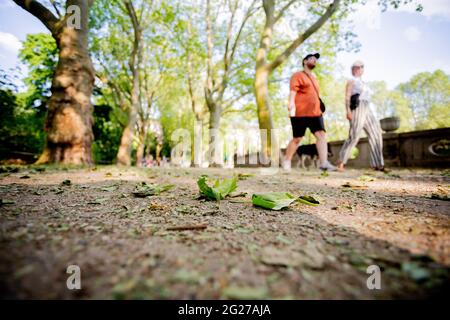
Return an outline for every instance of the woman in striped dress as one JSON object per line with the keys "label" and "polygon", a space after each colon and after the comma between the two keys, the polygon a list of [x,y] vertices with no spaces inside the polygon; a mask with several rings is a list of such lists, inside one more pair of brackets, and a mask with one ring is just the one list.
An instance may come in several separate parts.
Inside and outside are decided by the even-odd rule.
{"label": "woman in striped dress", "polygon": [[346,95],[345,102],[347,114],[347,118],[350,122],[349,138],[345,142],[341,149],[337,166],[338,170],[342,171],[349,158],[351,151],[357,144],[364,130],[367,134],[370,148],[370,160],[372,168],[376,170],[384,171],[384,163],[382,147],[383,141],[381,128],[379,122],[370,108],[370,95],[366,83],[361,79],[364,72],[364,65],[362,61],[356,61],[351,68],[353,78],[348,81],[346,87]]}

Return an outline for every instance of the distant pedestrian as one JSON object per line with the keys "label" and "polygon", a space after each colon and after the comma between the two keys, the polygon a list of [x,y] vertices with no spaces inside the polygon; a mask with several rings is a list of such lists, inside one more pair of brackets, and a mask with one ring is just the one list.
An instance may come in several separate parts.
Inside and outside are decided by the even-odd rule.
{"label": "distant pedestrian", "polygon": [[312,71],[315,67],[320,55],[319,53],[305,55],[302,61],[303,70],[293,74],[290,81],[290,94],[288,106],[293,134],[293,138],[288,144],[285,157],[281,164],[285,170],[291,170],[291,160],[305,134],[307,128],[309,128],[316,138],[316,146],[321,170],[335,171],[337,168],[329,163],[328,158],[327,142],[323,117],[321,107],[321,101],[319,95],[319,84]]}
{"label": "distant pedestrian", "polygon": [[344,170],[344,166],[348,160],[352,150],[357,144],[364,130],[367,134],[370,148],[370,162],[372,167],[376,170],[385,171],[384,162],[382,149],[383,145],[382,131],[378,120],[370,108],[370,94],[366,83],[361,79],[364,72],[364,65],[362,61],[355,61],[351,67],[352,79],[348,80],[346,87],[345,102],[347,118],[350,122],[349,136],[342,147],[339,156],[339,160],[337,166],[340,171]]}

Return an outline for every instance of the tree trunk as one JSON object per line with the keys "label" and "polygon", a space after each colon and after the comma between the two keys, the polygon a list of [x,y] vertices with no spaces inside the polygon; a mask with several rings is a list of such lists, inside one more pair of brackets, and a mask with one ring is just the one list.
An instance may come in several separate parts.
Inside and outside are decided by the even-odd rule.
{"label": "tree trunk", "polygon": [[139,83],[139,64],[141,60],[142,49],[141,42],[142,29],[133,5],[131,1],[126,0],[125,5],[133,26],[134,31],[133,50],[131,54],[129,65],[132,73],[131,103],[128,118],[128,122],[123,132],[117,156],[117,164],[127,166],[131,165],[131,152],[137,118],[137,113],[140,108],[140,103],[139,94],[140,90]]}
{"label": "tree trunk", "polygon": [[[137,119],[137,111],[136,102],[133,102],[136,94],[132,94],[132,102],[130,106],[130,110],[128,116],[128,122],[122,134],[120,145],[118,150],[117,159],[117,164],[121,165],[130,166],[131,164],[131,156],[132,142],[134,137],[135,127]],[[135,86],[134,81],[133,82],[133,86]],[[132,90],[134,91],[134,87]]]}
{"label": "tree trunk", "polygon": [[[274,126],[269,96],[268,80],[272,70],[268,67],[267,58],[269,50],[271,46],[273,34],[273,26],[275,22],[274,12],[275,2],[272,0],[264,0],[263,3],[266,20],[257,54],[256,60],[255,81],[254,80],[256,102],[261,141],[261,152],[264,160],[270,158],[272,145],[271,132]],[[272,146],[275,148],[278,146]]]}
{"label": "tree trunk", "polygon": [[136,166],[141,167],[142,165],[142,161],[144,156],[145,142],[146,131],[145,129],[141,129],[139,133],[139,143],[137,148],[136,157]]}
{"label": "tree trunk", "polygon": [[51,90],[52,94],[48,103],[48,112],[45,127],[47,133],[46,144],[43,152],[36,164],[49,163],[78,164],[92,164],[92,156],[91,147],[93,139],[92,124],[93,123],[91,98],[94,84],[94,69],[88,51],[88,16],[89,6],[87,1],[77,1],[81,9],[81,28],[77,29],[63,25],[56,33],[53,29],[52,33],[59,49],[59,58],[52,83]]}
{"label": "tree trunk", "polygon": [[220,148],[219,142],[220,138],[219,137],[219,133],[221,114],[221,106],[215,104],[208,106],[210,111],[209,124],[209,149],[210,165],[218,165],[222,163],[222,160],[220,156],[222,154]]}
{"label": "tree trunk", "polygon": [[269,72],[266,68],[262,67],[257,68],[255,76],[255,94],[257,106],[257,112],[261,138],[261,148],[262,156],[266,159],[270,157],[272,148],[277,148],[278,146],[272,144],[277,142],[276,141],[272,141],[271,137],[274,126],[271,107],[269,98],[268,85]]}

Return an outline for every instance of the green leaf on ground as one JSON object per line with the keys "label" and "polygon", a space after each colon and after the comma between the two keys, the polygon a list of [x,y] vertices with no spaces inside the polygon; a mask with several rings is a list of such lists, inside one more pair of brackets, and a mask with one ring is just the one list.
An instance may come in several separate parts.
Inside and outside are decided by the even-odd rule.
{"label": "green leaf on ground", "polygon": [[450,201],[450,197],[448,195],[444,195],[436,193],[432,193],[430,198],[436,200]]}
{"label": "green leaf on ground", "polygon": [[418,264],[413,262],[403,262],[401,266],[402,271],[406,273],[409,277],[418,282],[421,282],[426,280],[430,278],[431,275],[429,271]]}
{"label": "green leaf on ground", "polygon": [[134,196],[143,198],[149,196],[157,195],[161,193],[169,190],[173,188],[175,186],[171,184],[160,185],[154,184],[148,184],[145,182],[140,183],[142,184],[137,185],[135,189],[132,193]]}
{"label": "green leaf on ground", "polygon": [[71,184],[71,180],[65,179],[67,180],[64,180],[61,184],[65,186],[70,186]]}
{"label": "green leaf on ground", "polygon": [[191,271],[183,269],[179,269],[174,275],[174,280],[178,282],[182,282],[186,283],[195,284],[199,283],[201,279],[200,275],[195,271]]}
{"label": "green leaf on ground", "polygon": [[385,172],[385,174],[384,172],[385,176],[393,178],[399,179],[402,177],[398,174],[397,174],[390,172]]}
{"label": "green leaf on ground", "polygon": [[230,299],[245,300],[255,300],[264,299],[267,297],[268,293],[267,289],[263,287],[258,287],[254,288],[254,287],[231,286],[230,286],[223,290],[223,294],[226,298]]}
{"label": "green leaf on ground", "polygon": [[288,206],[297,199],[294,196],[286,192],[271,192],[267,193],[253,194],[252,197],[252,201],[253,205],[268,209],[275,210],[280,210]]}
{"label": "green leaf on ground", "polygon": [[109,186],[101,188],[101,191],[110,192],[114,191],[118,189],[118,186],[112,185],[114,186]]}
{"label": "green leaf on ground", "polygon": [[15,201],[10,200],[6,199],[0,199],[0,205],[15,204]]}
{"label": "green leaf on ground", "polygon": [[233,192],[229,194],[230,199],[231,198],[244,197],[248,194],[245,192]]}
{"label": "green leaf on ground", "polygon": [[249,178],[254,176],[254,174],[246,173],[238,173],[237,177],[239,181],[240,180],[245,180]]}
{"label": "green leaf on ground", "polygon": [[441,175],[446,177],[450,177],[450,169],[445,169],[447,170],[442,171]]}
{"label": "green leaf on ground", "polygon": [[346,184],[341,185],[341,187],[351,189],[357,190],[358,189],[365,189],[369,188],[365,185],[360,185],[352,184],[349,182],[344,183]]}
{"label": "green leaf on ground", "polygon": [[202,176],[198,179],[197,184],[200,190],[200,193],[210,200],[214,200],[219,201],[223,199],[232,192],[237,189],[237,177],[221,180],[217,179],[211,188],[207,183],[207,176]]}
{"label": "green leaf on ground", "polygon": [[175,207],[175,212],[176,211],[182,214],[194,214],[197,212],[194,209],[189,206],[181,206],[176,208]]}
{"label": "green leaf on ground", "polygon": [[320,204],[320,202],[318,200],[311,196],[305,195],[298,197],[297,201],[301,203],[313,206],[316,206]]}
{"label": "green leaf on ground", "polygon": [[359,182],[360,181],[369,182],[375,181],[376,179],[375,177],[368,175],[362,175],[358,177]]}
{"label": "green leaf on ground", "polygon": [[21,278],[26,275],[34,271],[34,267],[31,265],[26,265],[15,272],[13,276],[14,276],[15,279]]}
{"label": "green leaf on ground", "polygon": [[98,198],[92,201],[89,201],[88,204],[94,204],[98,205],[103,203],[107,201],[108,200],[110,199],[108,198]]}

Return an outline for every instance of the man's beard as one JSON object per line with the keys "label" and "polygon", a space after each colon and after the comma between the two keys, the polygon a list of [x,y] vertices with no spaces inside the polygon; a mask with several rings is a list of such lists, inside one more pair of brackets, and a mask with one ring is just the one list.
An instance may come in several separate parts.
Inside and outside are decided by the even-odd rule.
{"label": "man's beard", "polygon": [[311,70],[314,69],[316,65],[312,63],[307,63],[307,67]]}

